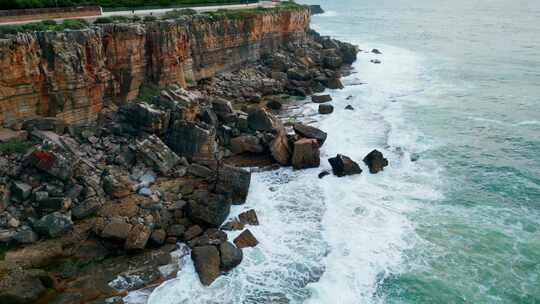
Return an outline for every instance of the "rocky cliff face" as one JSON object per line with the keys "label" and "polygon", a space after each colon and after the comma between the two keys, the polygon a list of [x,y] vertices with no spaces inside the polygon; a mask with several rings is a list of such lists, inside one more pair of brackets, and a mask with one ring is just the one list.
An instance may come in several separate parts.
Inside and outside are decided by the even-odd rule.
{"label": "rocky cliff face", "polygon": [[20,34],[14,37],[0,40],[0,119],[0,124],[8,124],[18,120],[36,116],[48,116],[59,117],[69,123],[75,123],[93,120],[107,103],[121,104],[135,99],[141,86],[146,83],[163,87],[175,83],[185,87],[201,79],[213,76],[217,73],[239,67],[248,62],[258,60],[264,52],[269,52],[288,41],[304,39],[309,25],[309,10],[293,10],[274,13],[253,14],[244,18],[214,20],[204,16],[188,17],[173,21],[164,21],[142,24],[108,24],[84,30],[56,32],[52,31]]}

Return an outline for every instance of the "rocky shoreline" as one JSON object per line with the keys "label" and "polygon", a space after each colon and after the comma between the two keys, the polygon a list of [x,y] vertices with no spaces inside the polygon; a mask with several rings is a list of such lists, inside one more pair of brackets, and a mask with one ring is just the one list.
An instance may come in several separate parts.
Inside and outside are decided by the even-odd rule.
{"label": "rocky shoreline", "polygon": [[[0,205],[0,242],[10,246],[0,263],[0,300],[4,303],[86,303],[121,302],[121,297],[131,290],[154,286],[174,276],[181,268],[177,261],[190,253],[202,284],[209,285],[220,275],[236,267],[242,260],[242,248],[257,246],[258,241],[248,228],[259,223],[255,210],[249,210],[227,221],[231,205],[244,203],[248,194],[252,170],[272,170],[281,166],[291,166],[297,170],[320,166],[319,149],[328,137],[325,132],[287,117],[286,107],[290,99],[311,97],[312,102],[319,103],[319,114],[332,114],[331,96],[318,94],[327,89],[340,89],[342,72],[356,60],[358,49],[354,46],[309,31],[305,40],[287,43],[271,54],[264,54],[259,61],[234,71],[221,73],[201,81],[188,91],[177,86],[171,86],[145,101],[134,101],[121,106],[108,105],[93,123],[69,125],[56,118],[28,119],[17,128],[2,131],[2,143],[14,146],[3,150],[0,159],[2,201]],[[339,155],[329,160],[336,177],[362,173],[358,165],[347,156]],[[373,151],[364,160],[373,174],[389,164],[379,151]],[[228,240],[226,230],[243,230],[236,239]],[[330,173],[321,171],[320,178]]]}

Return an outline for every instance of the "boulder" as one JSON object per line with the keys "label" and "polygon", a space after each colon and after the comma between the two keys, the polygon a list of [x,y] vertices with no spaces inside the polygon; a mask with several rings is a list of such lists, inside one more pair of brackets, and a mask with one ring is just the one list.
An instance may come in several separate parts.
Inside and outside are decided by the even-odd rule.
{"label": "boulder", "polygon": [[34,222],[33,225],[34,230],[41,235],[49,237],[54,238],[58,237],[71,230],[73,223],[70,217],[67,216],[58,212],[56,212],[44,216],[40,219]]}
{"label": "boulder", "polygon": [[185,233],[185,228],[183,225],[179,224],[175,224],[168,227],[167,231],[167,235],[179,238],[180,237]]}
{"label": "boulder", "polygon": [[315,139],[304,138],[299,140],[294,143],[294,150],[292,160],[292,164],[294,169],[298,169],[311,168],[319,167],[320,162],[319,142]]}
{"label": "boulder", "polygon": [[71,162],[63,156],[56,152],[38,149],[30,153],[27,157],[25,161],[27,165],[32,166],[49,174],[59,179],[66,181],[70,179],[73,174],[73,168]]}
{"label": "boulder", "polygon": [[188,217],[195,222],[202,223],[211,227],[219,227],[227,217],[230,211],[231,203],[229,199],[226,196],[212,193],[202,190],[198,190],[192,195],[193,199],[188,202],[187,209]]}
{"label": "boulder", "polygon": [[270,144],[270,149],[272,157],[281,165],[286,166],[290,164],[291,156],[291,149],[289,141],[285,129],[281,128],[278,132],[276,136]]}
{"label": "boulder", "polygon": [[124,246],[125,250],[140,250],[145,248],[148,241],[152,232],[151,228],[145,225],[141,224],[135,224],[132,228],[128,234]]}
{"label": "boulder", "polygon": [[191,240],[200,235],[203,233],[203,229],[198,225],[194,225],[190,227],[183,233],[182,238],[182,239],[187,241]]}
{"label": "boulder", "polygon": [[52,131],[58,134],[63,134],[66,129],[66,123],[62,119],[53,117],[39,117],[30,119],[24,121],[22,125],[22,129],[30,132],[36,130],[48,131]]}
{"label": "boulder", "polygon": [[213,97],[211,100],[212,108],[220,120],[226,120],[230,115],[234,113],[233,107],[229,101],[223,98],[217,97]]}
{"label": "boulder", "polygon": [[193,239],[188,243],[190,247],[194,248],[195,247],[213,245],[218,246],[222,243],[226,241],[227,241],[227,235],[224,231],[214,228],[208,228],[204,233],[204,234]]}
{"label": "boulder", "polygon": [[140,103],[129,103],[122,108],[121,111],[125,120],[137,129],[153,134],[161,135],[165,133],[169,125],[170,117],[170,111],[162,111],[147,103],[142,102]]}
{"label": "boulder", "polygon": [[14,140],[18,140],[23,141],[27,140],[28,136],[28,132],[23,130],[19,131],[15,131],[10,129],[2,128],[0,128],[0,142],[6,142]]}
{"label": "boulder", "polygon": [[355,46],[351,44],[347,43],[341,43],[339,48],[339,52],[343,61],[343,63],[347,64],[351,64],[357,60],[357,58],[358,48]]}
{"label": "boulder", "polygon": [[372,150],[363,160],[364,162],[369,168],[370,173],[375,174],[379,172],[384,170],[384,167],[388,166],[388,161],[379,150]]}
{"label": "boulder", "polygon": [[287,73],[288,79],[292,80],[301,81],[307,81],[311,79],[311,75],[309,71],[310,70],[298,68],[291,68],[287,70]]}
{"label": "boulder", "polygon": [[261,145],[260,140],[257,136],[251,135],[243,135],[231,139],[230,144],[232,154],[239,154],[247,152],[252,153],[261,153],[265,151],[264,146]]}
{"label": "boulder", "polygon": [[264,108],[255,106],[248,109],[248,124],[250,129],[257,131],[261,131],[270,132],[274,131],[279,128],[281,124],[278,119]]}
{"label": "boulder", "polygon": [[333,174],[339,177],[350,175],[358,174],[362,173],[362,170],[356,162],[352,161],[349,157],[339,154],[336,157],[328,159],[329,162],[332,167]]}
{"label": "boulder", "polygon": [[191,257],[194,263],[195,269],[199,276],[200,281],[203,285],[208,286],[216,279],[220,276],[220,263],[221,265],[220,255],[218,249],[214,246],[209,246],[202,246],[193,248],[191,253]]}
{"label": "boulder", "polygon": [[226,194],[231,198],[233,204],[241,204],[245,203],[249,190],[251,179],[251,172],[244,169],[226,165],[220,167],[213,179],[212,182],[215,188],[215,191],[219,193]]}
{"label": "boulder", "polygon": [[208,178],[214,175],[214,171],[211,169],[205,166],[199,164],[193,163],[188,167],[187,172],[188,173],[194,176],[204,178]]}
{"label": "boulder", "polygon": [[354,107],[352,105],[348,105],[344,108],[347,110],[354,110]]}
{"label": "boulder", "polygon": [[215,129],[194,122],[184,121],[175,121],[170,129],[166,139],[167,145],[175,152],[179,155],[191,159],[213,159],[217,148],[216,137],[216,133]]}
{"label": "boulder", "polygon": [[101,232],[100,236],[104,238],[123,241],[127,238],[132,228],[132,225],[119,218],[112,218],[104,227]]}
{"label": "boulder", "polygon": [[252,225],[259,225],[259,223],[257,215],[255,211],[256,210],[251,209],[249,210],[248,210],[239,214],[238,218],[241,223],[245,225],[247,224]]}
{"label": "boulder", "polygon": [[7,304],[16,304],[33,303],[39,300],[46,291],[46,287],[50,287],[52,280],[43,270],[31,269],[24,269],[18,266],[15,266],[10,269],[6,267],[7,269],[0,268],[0,303]]}
{"label": "boulder", "polygon": [[151,233],[150,237],[150,241],[154,244],[159,246],[164,244],[167,235],[164,229],[156,229]]}
{"label": "boulder", "polygon": [[337,78],[328,78],[323,81],[323,84],[330,89],[343,89],[344,87],[340,79],[336,77]]}
{"label": "boulder", "polygon": [[369,61],[372,63],[375,64],[379,64],[382,62],[378,59],[373,59]]}
{"label": "boulder", "polygon": [[333,100],[331,96],[327,94],[328,95],[314,95],[311,97],[312,101],[312,102],[317,103],[325,103]]}
{"label": "boulder", "polygon": [[322,114],[330,114],[332,113],[334,109],[332,105],[326,104],[320,104],[318,110],[319,113]]}
{"label": "boulder", "polygon": [[28,227],[28,228],[17,231],[13,236],[13,240],[21,244],[27,244],[34,243],[38,241],[39,237],[32,229]]}
{"label": "boulder", "polygon": [[310,10],[311,14],[312,15],[323,14],[324,12],[324,11],[321,6],[322,5],[309,5]]}
{"label": "boulder", "polygon": [[164,144],[160,138],[154,135],[151,135],[144,139],[143,141],[137,142],[137,157],[149,166],[162,173],[162,174],[166,174],[172,170],[181,160],[169,147]]}
{"label": "boulder", "polygon": [[240,249],[248,247],[255,247],[258,243],[258,241],[254,236],[249,229],[246,229],[238,236],[234,239],[234,244]]}
{"label": "boulder", "polygon": [[340,68],[343,64],[343,60],[341,57],[337,56],[325,56],[323,60],[323,64],[325,68],[336,70]]}
{"label": "boulder", "polygon": [[240,264],[243,258],[243,254],[241,249],[237,247],[230,242],[224,242],[219,245],[220,259],[220,266],[223,271],[228,271],[234,268]]}
{"label": "boulder", "polygon": [[100,208],[102,204],[101,200],[99,198],[95,197],[91,197],[89,198],[84,200],[84,201],[77,203],[73,206],[71,210],[72,214],[72,217],[77,220],[85,218],[95,214]]}
{"label": "boulder", "polygon": [[282,102],[278,100],[274,99],[271,99],[266,102],[266,107],[272,110],[281,110],[281,109],[283,106]]}
{"label": "boulder", "polygon": [[316,139],[321,147],[323,145],[327,138],[327,133],[315,127],[299,123],[293,125],[293,128],[296,133],[297,134],[303,137],[307,138]]}
{"label": "boulder", "polygon": [[11,184],[10,190],[11,194],[11,199],[16,202],[22,202],[28,199],[30,196],[32,192],[32,187],[25,183],[16,181]]}

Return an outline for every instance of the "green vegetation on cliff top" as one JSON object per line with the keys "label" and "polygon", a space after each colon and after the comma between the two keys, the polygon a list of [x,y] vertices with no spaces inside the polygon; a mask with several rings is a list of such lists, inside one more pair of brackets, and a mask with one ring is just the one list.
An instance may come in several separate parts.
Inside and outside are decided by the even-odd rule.
{"label": "green vegetation on cliff top", "polygon": [[236,3],[257,2],[254,0],[0,0],[0,10],[13,9],[24,9],[35,8],[58,7],[85,6],[99,5],[106,8],[127,8],[150,7],[165,7],[206,5],[219,4],[231,4]]}

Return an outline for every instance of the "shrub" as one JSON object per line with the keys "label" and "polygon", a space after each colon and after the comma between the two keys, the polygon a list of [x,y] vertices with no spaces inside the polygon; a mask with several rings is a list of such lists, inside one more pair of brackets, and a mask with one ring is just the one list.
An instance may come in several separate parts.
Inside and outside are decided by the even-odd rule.
{"label": "shrub", "polygon": [[186,9],[176,10],[176,9],[165,13],[162,17],[162,19],[174,19],[182,16],[186,16],[193,15],[197,14],[197,11],[192,9]]}
{"label": "shrub", "polygon": [[112,22],[121,23],[127,23],[131,21],[131,19],[130,18],[126,16],[122,16],[118,15],[119,16],[113,16],[109,17],[114,21]]}
{"label": "shrub", "polygon": [[134,15],[131,19],[132,22],[139,22],[143,19],[142,18],[136,15]]}
{"label": "shrub", "polygon": [[13,139],[6,142],[0,143],[0,154],[4,155],[17,154],[21,154],[26,153],[26,151],[33,145],[28,141],[17,139]]}
{"label": "shrub", "polygon": [[62,26],[63,29],[83,29],[88,27],[90,25],[89,24],[86,20],[82,19],[68,19],[63,21],[61,26]]}
{"label": "shrub", "polygon": [[115,22],[110,18],[106,17],[98,17],[94,22],[94,24],[106,24]]}
{"label": "shrub", "polygon": [[145,16],[143,19],[144,22],[153,22],[157,20],[158,19],[154,16]]}

